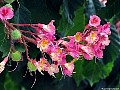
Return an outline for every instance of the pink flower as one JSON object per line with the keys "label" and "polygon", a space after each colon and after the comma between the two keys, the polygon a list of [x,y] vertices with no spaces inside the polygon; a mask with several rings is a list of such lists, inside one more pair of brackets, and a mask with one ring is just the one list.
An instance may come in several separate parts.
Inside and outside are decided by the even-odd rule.
{"label": "pink flower", "polygon": [[99,35],[101,33],[107,33],[105,34],[110,35],[111,34],[110,27],[110,23],[108,21],[106,25],[105,23],[103,26],[98,27],[98,31]]}
{"label": "pink flower", "polygon": [[99,35],[102,46],[103,45],[108,46],[110,42],[108,35],[105,33],[100,33],[100,37]]}
{"label": "pink flower", "polygon": [[91,16],[90,15],[89,25],[92,26],[96,27],[100,25],[100,21],[101,21],[99,17],[95,15]]}
{"label": "pink flower", "polygon": [[3,20],[12,19],[14,15],[14,14],[11,8],[4,6],[0,8],[0,19]]}
{"label": "pink flower", "polygon": [[0,63],[0,74],[5,68],[5,64],[7,63],[10,52],[7,57],[3,58],[5,59]]}
{"label": "pink flower", "polygon": [[52,21],[47,25],[43,24],[38,24],[38,27],[42,28],[47,32],[52,35],[56,34],[55,33],[55,29],[56,30],[54,25],[53,24],[54,20],[50,20]]}
{"label": "pink flower", "polygon": [[66,75],[71,76],[73,72],[74,68],[74,64],[70,62],[71,63],[66,63],[62,66],[63,68],[63,73]]}
{"label": "pink flower", "polygon": [[48,71],[49,74],[54,76],[54,73],[58,73],[59,71],[59,69],[57,65],[53,64],[51,64],[46,71]]}
{"label": "pink flower", "polygon": [[47,70],[47,68],[49,64],[47,60],[48,59],[42,58],[40,58],[40,62],[39,60],[36,64],[38,70],[42,75],[43,73],[41,72]]}
{"label": "pink flower", "polygon": [[71,37],[70,41],[66,43],[65,44],[66,48],[66,52],[74,58],[78,58],[80,56],[79,45],[77,42],[76,43],[73,37]]}
{"label": "pink flower", "polygon": [[99,49],[96,51],[95,52],[95,57],[102,58],[103,58],[103,51]]}
{"label": "pink flower", "polygon": [[110,27],[110,23],[108,21],[106,25],[105,23],[102,28],[103,28],[103,32],[104,32],[109,35],[111,34]]}
{"label": "pink flower", "polygon": [[99,39],[94,45],[92,45],[93,50],[95,51],[101,48],[101,43]]}
{"label": "pink flower", "polygon": [[36,39],[37,43],[37,48],[41,48],[39,49],[45,52],[47,52],[48,47],[49,49],[50,41],[49,40],[44,38],[40,40],[39,38]]}
{"label": "pink flower", "polygon": [[57,46],[50,46],[47,53],[49,54],[52,60],[53,61],[57,63],[57,65],[60,65],[66,63],[66,55],[62,48],[61,48]]}
{"label": "pink flower", "polygon": [[82,41],[82,34],[83,33],[77,32],[74,36],[76,42],[78,42]]}
{"label": "pink flower", "polygon": [[81,49],[83,50],[83,53],[82,53],[85,59],[90,60],[92,60],[94,57],[94,51],[91,47],[87,46],[85,46],[81,45]]}
{"label": "pink flower", "polygon": [[87,36],[85,40],[89,43],[92,44],[96,42],[99,38],[97,35],[97,31],[91,31],[89,36]]}

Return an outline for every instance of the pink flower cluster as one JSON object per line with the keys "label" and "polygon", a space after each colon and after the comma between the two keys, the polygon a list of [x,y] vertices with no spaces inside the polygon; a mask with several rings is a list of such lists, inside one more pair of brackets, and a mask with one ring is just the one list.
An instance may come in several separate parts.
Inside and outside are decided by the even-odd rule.
{"label": "pink flower cluster", "polygon": [[[37,27],[33,27],[35,28],[38,35],[38,38],[36,38],[37,46],[43,54],[43,56],[44,57],[40,58],[40,61],[36,61],[33,63],[37,68],[38,71],[42,74],[43,74],[42,71],[47,71],[50,75],[54,76],[54,74],[59,72],[61,69],[62,74],[64,75],[71,76],[73,72],[74,68],[74,60],[78,60],[82,55],[86,60],[91,60],[95,58],[103,58],[103,51],[105,48],[105,46],[108,46],[110,42],[108,35],[112,34],[111,33],[110,28],[110,23],[104,24],[105,25],[100,25],[100,21],[101,21],[99,17],[95,15],[91,16],[90,17],[89,24],[87,25],[86,26],[83,32],[84,33],[78,32],[73,36],[70,36],[64,37],[58,40],[56,40],[55,34],[56,30],[55,26],[53,24],[54,20],[51,21],[48,25],[42,24],[38,24],[38,26]],[[47,53],[50,57],[52,60],[52,64],[49,63],[47,59],[47,58],[44,53]],[[69,55],[73,57],[73,59],[69,62],[67,62],[66,57]]]}
{"label": "pink flower cluster", "polygon": [[[42,56],[39,61],[33,60],[32,62],[40,73],[43,74],[43,71],[47,71],[50,75],[54,76],[54,74],[59,72],[61,69],[62,74],[64,75],[71,76],[73,72],[74,68],[74,60],[78,60],[82,55],[86,60],[91,60],[95,58],[103,58],[103,51],[105,48],[105,46],[108,46],[110,42],[108,35],[112,34],[111,33],[110,28],[110,23],[108,22],[107,24],[101,25],[100,26],[100,21],[101,21],[99,17],[95,15],[91,16],[90,17],[89,24],[85,26],[85,28],[83,32],[78,32],[73,36],[69,36],[61,38],[58,41],[55,36],[56,30],[55,26],[53,25],[54,21],[53,19],[48,25],[42,24],[39,23],[36,27],[33,27],[36,29],[37,35],[36,41],[37,43],[37,48],[39,48],[43,55]],[[5,20],[13,18],[14,14],[11,7],[4,6],[0,8],[0,18],[1,20]],[[4,67],[8,59],[9,54],[0,64],[0,74],[4,69]],[[52,63],[49,63],[47,59],[46,55],[47,53],[50,57],[52,61]],[[68,55],[72,57],[72,60],[69,62],[68,63],[66,59]]]}

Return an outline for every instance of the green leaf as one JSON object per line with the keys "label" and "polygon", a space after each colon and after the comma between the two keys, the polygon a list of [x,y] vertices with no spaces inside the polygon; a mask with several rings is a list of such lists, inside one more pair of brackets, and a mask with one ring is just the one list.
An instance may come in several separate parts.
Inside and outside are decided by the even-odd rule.
{"label": "green leaf", "polygon": [[60,6],[62,3],[62,1],[60,0],[55,1],[57,0],[32,0],[32,2],[31,2],[28,0],[24,0],[25,6],[29,9],[32,14],[31,18],[32,16],[32,22],[35,23],[42,23],[47,24],[52,20],[54,19],[56,23],[57,23],[60,18],[59,11]]}
{"label": "green leaf", "polygon": [[93,86],[93,84],[97,83],[98,82],[100,81],[98,80],[105,79],[108,75],[109,77],[109,75],[112,70],[114,62],[113,61],[106,64],[107,65],[102,64],[99,62],[95,63],[94,59],[93,61],[81,60],[79,60],[75,62],[75,72],[77,73],[73,74],[73,78],[74,78],[77,85],[78,86],[79,86],[81,81],[84,80],[88,80],[90,85]]}
{"label": "green leaf", "polygon": [[67,21],[66,22],[64,15],[60,21],[58,28],[58,32],[61,33],[59,32],[64,32],[65,36],[69,35],[73,35],[77,32],[83,31],[84,30],[85,22],[85,18],[84,9],[85,8],[81,7],[79,9],[75,11],[75,16],[73,20],[73,25],[68,24]]}
{"label": "green leaf", "polygon": [[30,46],[28,48],[29,52],[29,56],[32,58],[36,58],[39,54],[40,56],[40,51],[37,47],[36,49],[36,45],[30,44],[31,45],[27,44]]}
{"label": "green leaf", "polygon": [[0,21],[0,47],[4,41],[5,37],[4,26]]}
{"label": "green leaf", "polygon": [[15,48],[17,51],[24,52],[25,52],[25,48],[23,44],[17,44],[16,46],[15,44]]}
{"label": "green leaf", "polygon": [[[118,35],[117,31],[113,25],[111,25],[111,32],[112,32],[110,36],[110,41],[111,41],[109,46],[106,47],[104,51],[103,59],[99,60],[104,64],[98,64],[98,63],[95,65],[88,62],[88,64],[86,63],[87,66],[84,66],[88,68],[84,69],[86,68],[83,69],[88,71],[86,71],[86,76],[85,76],[88,81],[89,81],[90,85],[94,85],[93,84],[98,82],[101,79],[103,79],[107,77],[111,71],[113,66],[114,66],[113,64],[117,57],[118,57],[119,53],[120,43],[119,44],[120,39]],[[116,12],[114,14],[113,13],[115,9],[116,9],[117,12],[118,7],[117,9],[112,6],[117,5],[117,3],[115,3],[119,0],[115,0],[114,4],[111,0],[107,1],[108,3],[107,3],[107,7],[101,8],[103,7],[99,4],[98,6],[96,2],[99,0],[94,1],[96,0],[89,0],[89,2],[92,1],[92,3],[89,3],[87,7],[86,12],[87,17],[88,19],[90,15],[97,13],[97,15],[103,18],[102,20],[101,24],[102,22],[102,24],[106,23],[106,20],[103,20],[104,19],[108,18],[106,19],[108,19],[112,17]],[[118,4],[118,6],[114,6],[116,7],[120,6]],[[87,70],[92,69],[89,71]],[[111,4],[108,4],[110,3],[111,1]],[[93,73],[95,74],[92,74]]]}
{"label": "green leaf", "polygon": [[2,58],[8,55],[8,54],[10,50],[10,42],[9,44],[8,40],[4,39],[4,40],[1,45],[0,47],[0,51],[3,53]]}
{"label": "green leaf", "polygon": [[73,78],[74,78],[77,85],[78,87],[79,85],[81,80],[83,80],[85,78],[83,74],[84,68],[83,70],[84,66],[83,68],[83,62],[85,61],[81,60],[79,60],[75,62],[75,70],[74,68],[75,74],[73,74]]}
{"label": "green leaf", "polygon": [[[19,6],[16,11],[14,17],[14,23],[19,24],[23,23],[21,24],[27,24],[25,23],[31,24],[31,12],[24,6],[24,2],[20,0],[19,5]],[[33,29],[29,27],[16,27],[19,29],[29,30],[29,31]]]}
{"label": "green leaf", "polygon": [[85,61],[83,65],[84,66],[83,70],[84,70],[83,74],[84,72],[85,79],[87,79],[92,87],[93,85],[93,84],[97,83],[100,79],[105,79],[108,75],[109,77],[109,75],[112,70],[113,66],[113,62],[111,62],[105,65],[99,64],[101,63],[96,63],[93,61]]}
{"label": "green leaf", "polygon": [[4,29],[4,24],[3,26],[2,22],[0,22],[0,51],[3,53],[2,58],[6,56],[7,56],[8,53],[10,49],[10,45],[7,39],[6,38],[5,32]]}
{"label": "green leaf", "polygon": [[78,9],[81,5],[82,7],[83,5],[85,1],[86,0],[63,0],[63,8],[64,14],[66,18],[68,23],[72,24],[74,22],[72,20],[74,16],[74,10],[75,12],[77,8]]}
{"label": "green leaf", "polygon": [[0,22],[0,50],[3,54],[2,57],[8,56],[7,55],[9,51],[10,46],[8,40],[7,42],[6,37],[4,29],[4,25]]}
{"label": "green leaf", "polygon": [[75,12],[75,16],[73,20],[74,25],[73,26],[68,32],[67,35],[73,35],[77,32],[82,32],[84,30],[85,24],[85,19],[84,8],[82,7],[80,8]]}

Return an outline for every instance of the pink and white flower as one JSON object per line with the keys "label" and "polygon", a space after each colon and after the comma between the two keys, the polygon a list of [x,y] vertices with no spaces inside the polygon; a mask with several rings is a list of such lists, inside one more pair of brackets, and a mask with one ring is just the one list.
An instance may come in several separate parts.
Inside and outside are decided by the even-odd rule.
{"label": "pink and white flower", "polygon": [[54,73],[58,73],[59,71],[59,69],[57,65],[53,64],[52,64],[47,68],[46,72],[47,70],[49,74],[53,76],[54,76]]}
{"label": "pink and white flower", "polygon": [[72,75],[74,69],[74,65],[71,61],[70,63],[66,63],[62,66],[63,70],[63,74],[70,76]]}
{"label": "pink and white flower", "polygon": [[51,20],[51,21],[48,25],[42,24],[38,24],[38,27],[42,28],[47,32],[52,35],[54,35],[56,30],[54,25],[53,24],[55,20]]}
{"label": "pink and white flower", "polygon": [[0,73],[2,73],[5,68],[5,65],[8,61],[8,59],[10,52],[7,57],[3,58],[5,59],[0,63]]}

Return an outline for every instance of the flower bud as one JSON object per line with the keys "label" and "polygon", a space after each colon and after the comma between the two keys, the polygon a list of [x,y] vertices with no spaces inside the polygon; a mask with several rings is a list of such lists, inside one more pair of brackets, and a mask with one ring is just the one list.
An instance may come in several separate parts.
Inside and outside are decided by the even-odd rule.
{"label": "flower bud", "polygon": [[7,4],[4,6],[11,8],[13,11],[12,5],[11,4]]}
{"label": "flower bud", "polygon": [[[35,67],[34,62],[30,61],[27,63],[28,68],[30,72],[35,71],[37,70],[36,65]],[[34,60],[33,59],[33,61],[34,61]]]}
{"label": "flower bud", "polygon": [[22,56],[21,57],[21,53],[18,51],[13,52],[11,53],[11,57],[13,61],[20,61]]}
{"label": "flower bud", "polygon": [[4,0],[5,2],[10,3],[14,2],[16,0]]}
{"label": "flower bud", "polygon": [[13,40],[17,40],[21,38],[21,32],[20,31],[16,29],[15,31],[14,29],[11,33],[12,38]]}

